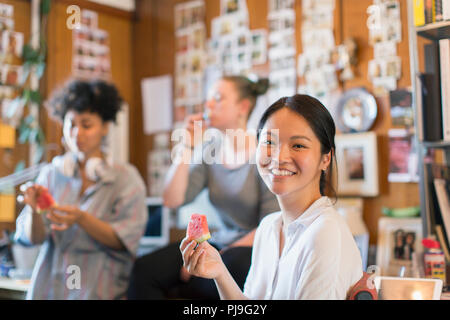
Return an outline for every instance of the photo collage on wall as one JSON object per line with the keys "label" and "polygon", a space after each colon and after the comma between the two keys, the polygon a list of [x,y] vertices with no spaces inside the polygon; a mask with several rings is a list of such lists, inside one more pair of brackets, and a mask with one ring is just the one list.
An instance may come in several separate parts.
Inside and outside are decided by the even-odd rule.
{"label": "photo collage on wall", "polygon": [[397,54],[397,45],[402,39],[402,25],[400,11],[400,5],[399,1],[395,0],[390,1],[374,0],[373,5],[369,6],[367,10],[368,15],[367,25],[369,32],[369,43],[373,46],[374,52],[374,58],[368,62],[368,76],[373,85],[373,91],[376,96],[386,96],[388,92],[397,89],[397,81],[401,76],[401,59]]}
{"label": "photo collage on wall", "polygon": [[175,128],[181,126],[187,115],[203,111],[204,92],[203,91],[203,76],[206,63],[206,27],[204,22],[205,14],[205,5],[203,0],[196,0],[177,4],[174,11],[175,17],[175,43],[176,47],[175,62],[175,92],[174,96],[175,104],[175,112],[174,116]]}
{"label": "photo collage on wall", "polygon": [[411,90],[406,88],[389,91],[389,98],[391,114],[392,124],[395,128],[388,130],[389,144],[389,167],[388,182],[419,182],[418,163],[418,155],[414,137],[414,120],[412,104],[412,94]]}
{"label": "photo collage on wall", "polygon": [[98,15],[96,12],[89,10],[81,10],[81,24],[72,30],[73,41],[72,70],[72,75],[77,78],[84,79],[97,79],[110,80],[111,76],[111,63],[109,41],[109,35],[107,31],[98,28]]}
{"label": "photo collage on wall", "polygon": [[221,0],[221,15],[213,19],[211,23],[211,37],[208,41],[208,65],[214,66],[221,70],[222,74],[227,75],[248,74],[254,65],[258,65],[265,64],[267,60],[267,31],[263,29],[249,30],[249,14],[245,0]]}
{"label": "photo collage on wall", "polygon": [[339,84],[336,74],[336,67],[333,62],[332,57],[336,49],[335,39],[333,34],[334,26],[334,18],[335,0],[322,0],[318,1],[312,0],[304,0],[302,3],[302,26],[301,30],[302,52],[298,57],[298,68],[297,68],[299,79],[298,93],[307,94],[315,97],[321,101],[325,106],[329,106],[333,91],[339,88]]}
{"label": "photo collage on wall", "polygon": [[295,0],[268,0],[268,17],[269,33],[268,42],[269,46],[268,55],[270,66],[269,80],[271,85],[268,95],[271,102],[276,101],[279,97],[288,96],[295,94],[297,90],[296,86],[297,82],[296,65],[295,14]]}
{"label": "photo collage on wall", "polygon": [[19,108],[19,104],[13,104],[14,99],[20,95],[21,93],[19,88],[23,77],[22,58],[22,54],[24,42],[24,34],[15,30],[14,11],[14,7],[11,5],[0,3],[0,103],[1,111],[0,113],[2,121],[14,127],[19,126],[19,120],[24,108]]}

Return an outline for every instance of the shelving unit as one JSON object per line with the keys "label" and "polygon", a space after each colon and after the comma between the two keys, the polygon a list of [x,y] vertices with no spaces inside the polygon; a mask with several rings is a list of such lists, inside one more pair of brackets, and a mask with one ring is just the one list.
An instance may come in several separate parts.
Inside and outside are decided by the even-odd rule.
{"label": "shelving unit", "polygon": [[419,130],[424,127],[418,122],[424,120],[419,117],[418,102],[418,97],[421,93],[417,85],[416,78],[420,72],[419,68],[418,45],[417,40],[419,36],[436,42],[442,39],[450,38],[450,20],[433,23],[418,27],[414,26],[413,1],[408,1],[408,19],[409,41],[410,63],[411,80],[413,92],[413,105],[415,117],[415,131],[416,129],[415,141],[417,146],[419,173],[419,188],[422,220],[423,224],[423,237],[434,234],[433,226],[430,220],[430,212],[433,200],[432,195],[427,186],[428,179],[425,167],[425,159],[429,149],[439,149],[444,151],[445,155],[445,159],[450,160],[450,141],[420,141],[419,136]]}

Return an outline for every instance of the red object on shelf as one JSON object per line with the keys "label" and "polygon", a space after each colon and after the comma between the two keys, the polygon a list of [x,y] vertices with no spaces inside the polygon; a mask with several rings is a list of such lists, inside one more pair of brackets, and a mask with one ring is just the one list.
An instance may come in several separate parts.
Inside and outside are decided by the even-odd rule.
{"label": "red object on shelf", "polygon": [[440,243],[438,241],[428,238],[426,238],[422,240],[422,244],[425,245],[423,246],[429,249],[440,249]]}

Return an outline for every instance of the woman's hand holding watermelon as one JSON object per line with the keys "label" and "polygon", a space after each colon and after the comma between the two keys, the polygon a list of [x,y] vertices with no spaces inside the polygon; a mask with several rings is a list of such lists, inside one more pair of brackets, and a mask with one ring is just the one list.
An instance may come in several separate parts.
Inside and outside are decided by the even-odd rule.
{"label": "woman's hand holding watermelon", "polygon": [[197,246],[197,242],[186,237],[185,236],[180,245],[180,250],[182,253],[184,263],[183,265],[191,275],[211,279],[216,279],[226,271],[226,268],[222,260],[219,252],[211,245],[206,241],[204,241]]}
{"label": "woman's hand holding watermelon", "polygon": [[49,192],[48,189],[43,186],[36,184],[28,183],[21,187],[21,191],[23,192],[23,202],[31,207],[34,212],[39,212],[44,211],[50,208],[55,205],[53,198]]}

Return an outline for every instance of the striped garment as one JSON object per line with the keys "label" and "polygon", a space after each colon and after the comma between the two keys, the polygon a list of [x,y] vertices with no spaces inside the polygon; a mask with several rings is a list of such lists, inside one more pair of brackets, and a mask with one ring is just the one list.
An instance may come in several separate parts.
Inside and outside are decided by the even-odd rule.
{"label": "striped garment", "polygon": [[[110,224],[126,248],[126,250],[115,250],[100,243],[88,235],[79,225],[75,224],[65,231],[58,231],[50,230],[50,221],[44,216],[44,222],[47,235],[39,254],[32,275],[31,286],[27,294],[27,299],[120,299],[125,297],[131,270],[140,239],[143,234],[147,220],[145,200],[145,186],[137,170],[131,165],[114,165],[108,168],[99,182],[89,188],[80,196],[82,182],[77,169],[74,177],[64,176],[52,163],[42,169],[35,183],[46,186],[59,205],[73,205]],[[23,245],[32,245],[24,232],[25,216],[32,213],[27,205],[18,217],[16,225],[16,240]]]}

